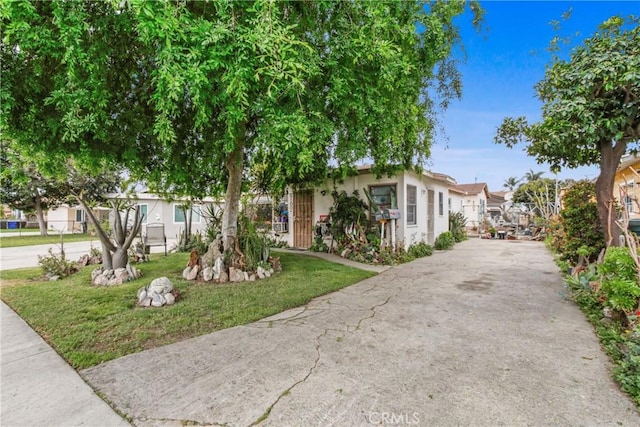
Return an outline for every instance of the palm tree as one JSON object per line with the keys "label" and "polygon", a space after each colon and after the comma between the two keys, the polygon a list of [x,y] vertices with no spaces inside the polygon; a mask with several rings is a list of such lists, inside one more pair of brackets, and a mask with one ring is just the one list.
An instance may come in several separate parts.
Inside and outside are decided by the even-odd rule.
{"label": "palm tree", "polygon": [[530,182],[535,181],[540,179],[544,173],[545,172],[540,171],[538,172],[534,172],[531,168],[530,171],[526,173],[525,172],[524,179],[528,182]]}
{"label": "palm tree", "polygon": [[521,180],[516,177],[512,176],[505,180],[503,187],[508,189],[509,191],[513,191],[515,187],[519,184]]}

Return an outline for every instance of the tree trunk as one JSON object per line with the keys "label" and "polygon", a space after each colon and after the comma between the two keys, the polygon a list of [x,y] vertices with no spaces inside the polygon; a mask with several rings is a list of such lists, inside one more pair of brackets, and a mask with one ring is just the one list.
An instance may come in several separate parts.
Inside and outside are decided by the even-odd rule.
{"label": "tree trunk", "polygon": [[604,233],[606,246],[620,246],[620,239],[621,231],[619,227],[616,223],[616,217],[614,192],[615,174],[621,158],[626,149],[626,143],[619,141],[614,145],[609,141],[604,140],[600,142],[600,174],[597,179],[595,185],[596,197],[599,217]]}
{"label": "tree trunk", "polygon": [[48,236],[47,229],[44,219],[44,215],[41,203],[40,195],[36,195],[35,200],[35,211],[39,226],[40,235],[44,236]]}
{"label": "tree trunk", "polygon": [[229,173],[229,179],[226,192],[225,201],[225,206],[222,221],[222,230],[224,249],[225,253],[234,253],[237,236],[237,227],[239,212],[239,207],[241,192],[243,165],[244,133],[238,139],[236,146],[227,159],[226,166]]}

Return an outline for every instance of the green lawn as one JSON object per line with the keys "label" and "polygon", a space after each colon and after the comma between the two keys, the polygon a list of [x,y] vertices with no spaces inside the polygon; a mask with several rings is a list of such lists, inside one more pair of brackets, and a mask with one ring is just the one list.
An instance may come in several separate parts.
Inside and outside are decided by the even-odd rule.
{"label": "green lawn", "polygon": [[[42,274],[40,269],[24,269],[0,272],[1,298],[21,316],[73,366],[78,370],[135,352],[179,341],[218,330],[248,323],[306,303],[313,298],[338,290],[375,274],[304,255],[280,253],[283,271],[268,279],[234,284],[216,284],[184,281],[179,277],[188,259],[188,253],[167,256],[153,255],[151,262],[139,265],[144,274],[141,279],[114,287],[94,287],[89,284],[92,267],[88,267],[63,281],[49,282],[37,278]],[[135,302],[137,289],[149,283],[152,279],[161,276],[168,276],[181,294],[181,298],[175,305],[161,308],[137,308]]]}
{"label": "green lawn", "polygon": [[[4,248],[22,246],[40,245],[45,244],[53,244],[51,243],[59,244],[61,240],[60,234],[52,234],[48,236],[33,235],[27,236],[2,236],[0,233],[0,248]],[[98,243],[99,239],[95,236],[84,234],[63,234],[63,243],[83,241],[88,241],[92,240]]]}

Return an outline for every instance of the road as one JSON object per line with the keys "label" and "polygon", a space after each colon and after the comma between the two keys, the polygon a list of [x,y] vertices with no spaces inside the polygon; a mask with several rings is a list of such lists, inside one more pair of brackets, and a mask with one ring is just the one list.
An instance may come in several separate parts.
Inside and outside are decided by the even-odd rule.
{"label": "road", "polygon": [[[60,244],[46,244],[46,245],[0,248],[0,270],[7,270],[21,268],[34,267],[38,267],[38,256],[46,255],[51,248],[55,254],[60,254]],[[64,243],[64,249],[67,259],[74,260],[78,260],[81,256],[89,253],[92,247],[102,249],[98,239],[89,241]],[[159,247],[152,247],[150,252],[155,253],[163,252],[165,248]],[[173,242],[168,240],[168,247],[171,247]]]}

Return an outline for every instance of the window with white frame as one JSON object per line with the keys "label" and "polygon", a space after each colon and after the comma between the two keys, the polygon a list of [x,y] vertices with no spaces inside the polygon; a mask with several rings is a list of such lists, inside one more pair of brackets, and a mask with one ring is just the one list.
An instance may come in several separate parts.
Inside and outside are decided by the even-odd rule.
{"label": "window with white frame", "polygon": [[[391,209],[397,207],[396,190],[396,184],[386,185],[369,186],[369,192],[373,201],[377,206],[379,210]],[[375,220],[375,212],[371,211],[371,216],[372,220]]]}
{"label": "window with white frame", "polygon": [[440,216],[443,216],[444,214],[444,196],[443,192],[439,192],[438,195],[438,211]]}
{"label": "window with white frame", "polygon": [[85,222],[86,218],[85,210],[81,208],[77,208],[75,211],[75,220],[78,224],[79,223]]}
{"label": "window with white frame", "polygon": [[142,224],[147,224],[148,214],[148,205],[146,204],[139,204],[139,214],[142,219]]}
{"label": "window with white frame", "polygon": [[[177,224],[181,223],[185,223],[185,213],[189,214],[189,209],[185,212],[184,205],[178,204],[174,204],[174,209],[173,222]],[[201,223],[201,205],[195,205],[190,209],[191,215],[191,223]]]}
{"label": "window with white frame", "polygon": [[407,185],[407,194],[406,198],[407,200],[407,210],[406,217],[407,225],[417,225],[417,187],[412,185]]}

